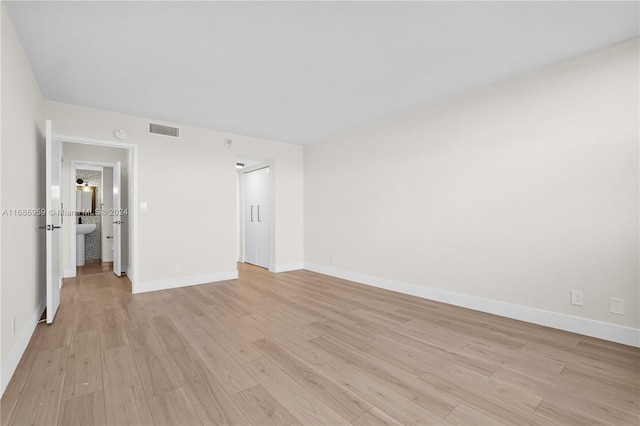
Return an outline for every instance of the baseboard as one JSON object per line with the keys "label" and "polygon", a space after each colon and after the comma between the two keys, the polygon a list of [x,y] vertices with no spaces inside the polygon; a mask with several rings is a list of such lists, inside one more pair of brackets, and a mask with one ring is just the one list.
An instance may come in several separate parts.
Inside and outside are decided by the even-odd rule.
{"label": "baseboard", "polygon": [[46,305],[46,299],[43,299],[38,306],[30,319],[24,331],[20,334],[2,367],[0,384],[1,390],[0,396],[3,395],[26,349],[34,332],[39,320],[43,313]]}
{"label": "baseboard", "polygon": [[239,278],[238,277],[238,270],[233,271],[193,276],[180,277],[169,279],[142,281],[133,285],[133,294],[183,287],[228,280]]}
{"label": "baseboard", "polygon": [[76,276],[76,269],[74,268],[70,269],[64,269],[63,274],[63,278],[72,278]]}
{"label": "baseboard", "polygon": [[280,264],[279,265],[270,263],[268,268],[270,272],[277,273],[291,271],[304,269],[304,264],[302,263]]}
{"label": "baseboard", "polygon": [[640,347],[640,330],[632,328],[538,309],[504,302],[440,290],[386,279],[305,262],[304,269],[323,274],[372,286],[475,310],[571,332],[632,346]]}

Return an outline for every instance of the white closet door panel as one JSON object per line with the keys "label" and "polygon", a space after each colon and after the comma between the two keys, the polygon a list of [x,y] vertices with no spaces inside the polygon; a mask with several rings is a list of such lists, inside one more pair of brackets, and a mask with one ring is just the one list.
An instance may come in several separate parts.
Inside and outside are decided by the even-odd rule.
{"label": "white closet door panel", "polygon": [[244,261],[259,266],[268,267],[269,259],[269,209],[268,205],[269,195],[269,169],[265,168],[250,172],[244,174]]}
{"label": "white closet door panel", "polygon": [[255,220],[256,210],[254,195],[256,191],[257,181],[256,176],[252,173],[246,173],[244,176],[244,261],[248,263],[255,264],[257,260],[256,231],[256,224]]}
{"label": "white closet door panel", "polygon": [[257,231],[258,235],[257,240],[257,264],[268,269],[269,261],[269,207],[268,203],[269,199],[269,168],[265,168],[257,171],[259,179],[259,190],[257,196],[258,201],[257,214]]}

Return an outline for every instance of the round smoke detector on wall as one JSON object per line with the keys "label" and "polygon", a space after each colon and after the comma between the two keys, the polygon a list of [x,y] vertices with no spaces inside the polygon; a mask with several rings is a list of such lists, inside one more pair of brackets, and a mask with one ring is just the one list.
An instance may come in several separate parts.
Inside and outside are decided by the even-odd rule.
{"label": "round smoke detector on wall", "polygon": [[117,129],[114,131],[114,135],[117,139],[122,140],[126,139],[127,137],[128,136],[126,131],[121,129]]}

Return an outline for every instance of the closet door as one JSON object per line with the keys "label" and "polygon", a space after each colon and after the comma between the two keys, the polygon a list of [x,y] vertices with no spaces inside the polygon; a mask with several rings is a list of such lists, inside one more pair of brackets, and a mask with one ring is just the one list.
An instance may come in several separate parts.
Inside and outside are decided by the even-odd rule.
{"label": "closet door", "polygon": [[257,262],[257,242],[256,238],[257,227],[256,212],[255,193],[257,192],[258,180],[255,172],[244,173],[244,262],[254,264]]}
{"label": "closet door", "polygon": [[269,222],[268,211],[269,189],[269,168],[265,168],[250,172],[244,174],[244,262],[267,268],[269,261]]}
{"label": "closet door", "polygon": [[268,204],[269,198],[269,168],[264,168],[254,172],[258,174],[258,184],[259,190],[256,198],[257,202],[256,215],[257,222],[256,233],[257,234],[256,241],[257,256],[256,265],[268,268],[269,262],[269,208]]}

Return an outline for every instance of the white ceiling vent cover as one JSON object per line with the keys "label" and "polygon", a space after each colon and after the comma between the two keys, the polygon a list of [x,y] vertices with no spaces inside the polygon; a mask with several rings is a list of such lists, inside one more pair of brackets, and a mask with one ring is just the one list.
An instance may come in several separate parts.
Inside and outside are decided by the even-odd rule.
{"label": "white ceiling vent cover", "polygon": [[179,138],[179,128],[153,123],[149,123],[149,133],[177,138]]}

